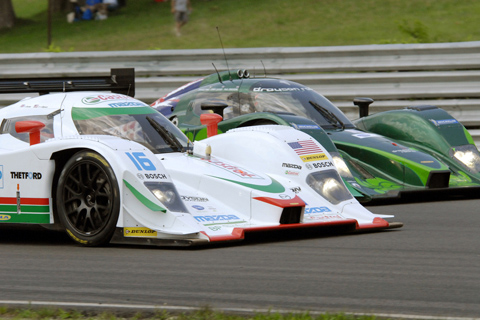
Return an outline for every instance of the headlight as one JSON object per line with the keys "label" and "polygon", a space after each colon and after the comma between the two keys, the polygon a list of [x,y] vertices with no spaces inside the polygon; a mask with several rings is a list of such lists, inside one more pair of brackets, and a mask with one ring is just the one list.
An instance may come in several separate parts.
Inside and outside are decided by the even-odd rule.
{"label": "headlight", "polygon": [[177,191],[175,187],[172,183],[164,182],[165,183],[157,182],[144,182],[145,186],[155,195],[155,197],[171,211],[178,212],[188,212],[182,201],[179,196]]}
{"label": "headlight", "polygon": [[340,155],[333,155],[333,160],[336,167],[340,175],[341,176],[347,178],[353,178],[353,176],[348,167],[343,159]]}
{"label": "headlight", "polygon": [[455,147],[451,149],[451,156],[453,153],[453,158],[455,159],[468,168],[471,172],[478,173],[480,170],[480,155],[478,151],[475,146],[471,145],[465,145],[463,146]]}
{"label": "headlight", "polygon": [[323,171],[315,172],[308,175],[306,180],[307,184],[315,190],[319,194],[327,200],[333,204],[337,204],[343,201],[348,200],[354,198],[349,191],[348,191],[336,170],[325,170]]}

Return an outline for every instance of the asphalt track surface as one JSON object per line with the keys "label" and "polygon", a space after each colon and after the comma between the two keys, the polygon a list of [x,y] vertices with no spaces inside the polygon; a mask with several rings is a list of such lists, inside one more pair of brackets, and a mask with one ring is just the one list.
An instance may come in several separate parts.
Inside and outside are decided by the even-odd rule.
{"label": "asphalt track surface", "polygon": [[118,245],[100,248],[86,248],[75,245],[65,234],[37,228],[0,226],[0,304],[31,303],[94,305],[189,307],[233,308],[237,310],[261,309],[284,310],[306,310],[324,312],[346,312],[464,318],[480,318],[480,200],[451,200],[434,202],[401,204],[368,207],[372,212],[397,215],[395,220],[404,222],[404,228],[380,232],[357,234],[340,234],[321,229],[322,235],[302,232],[284,235],[270,234],[266,237],[257,237],[232,245],[201,249],[169,249]]}

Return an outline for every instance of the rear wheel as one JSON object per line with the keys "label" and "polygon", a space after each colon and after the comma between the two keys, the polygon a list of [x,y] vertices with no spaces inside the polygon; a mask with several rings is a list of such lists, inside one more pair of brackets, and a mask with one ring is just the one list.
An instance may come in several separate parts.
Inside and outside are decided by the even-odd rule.
{"label": "rear wheel", "polygon": [[178,127],[179,123],[178,117],[175,116],[170,119],[170,120],[174,125]]}
{"label": "rear wheel", "polygon": [[110,240],[114,232],[118,218],[120,206],[118,182],[112,169],[106,160],[97,153],[90,151],[80,151],[68,160],[59,177],[56,195],[56,203],[59,219],[69,236],[78,243],[87,246],[97,246],[107,244]]}

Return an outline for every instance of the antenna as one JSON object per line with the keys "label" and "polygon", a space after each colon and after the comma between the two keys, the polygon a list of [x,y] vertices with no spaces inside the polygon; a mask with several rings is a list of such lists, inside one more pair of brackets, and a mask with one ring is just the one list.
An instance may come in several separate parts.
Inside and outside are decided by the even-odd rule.
{"label": "antenna", "polygon": [[220,35],[218,26],[216,27],[219,38],[223,52],[227,67],[228,72],[230,77],[230,81],[232,81],[232,77],[230,73],[230,69],[228,65],[228,61],[226,56],[225,51],[222,40]]}
{"label": "antenna", "polygon": [[223,84],[221,77],[216,67],[215,66],[213,62],[212,64],[217,74],[219,82]]}
{"label": "antenna", "polygon": [[263,62],[263,60],[261,60],[262,65],[264,69],[264,76],[266,79],[266,70],[265,66]]}

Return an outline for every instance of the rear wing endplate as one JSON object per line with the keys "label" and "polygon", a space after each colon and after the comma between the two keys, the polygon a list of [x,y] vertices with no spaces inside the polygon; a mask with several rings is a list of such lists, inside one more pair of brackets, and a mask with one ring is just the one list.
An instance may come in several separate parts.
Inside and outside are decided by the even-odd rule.
{"label": "rear wing endplate", "polygon": [[89,76],[77,77],[73,76],[53,78],[44,78],[0,79],[0,93],[25,93],[36,92],[41,95],[53,92],[91,91],[109,91],[115,93],[128,95],[134,98],[135,92],[135,77],[134,68],[112,68],[110,76]]}

